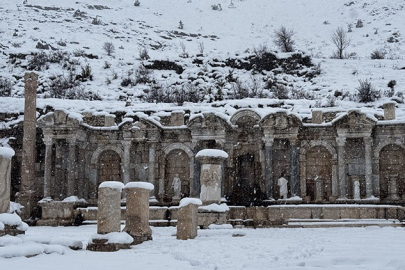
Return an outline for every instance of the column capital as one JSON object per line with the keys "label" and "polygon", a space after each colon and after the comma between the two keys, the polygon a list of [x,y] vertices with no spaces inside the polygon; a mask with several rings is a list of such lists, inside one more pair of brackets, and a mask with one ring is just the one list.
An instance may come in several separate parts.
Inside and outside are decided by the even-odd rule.
{"label": "column capital", "polygon": [[132,146],[132,141],[126,140],[122,141],[121,142],[122,146],[123,144],[124,150],[126,148],[130,148],[131,144]]}
{"label": "column capital", "polygon": [[43,139],[44,144],[47,146],[51,146],[53,143],[53,138],[49,136],[44,136]]}
{"label": "column capital", "polygon": [[266,136],[263,138],[263,140],[266,146],[271,146],[269,147],[273,146],[274,142],[274,137]]}
{"label": "column capital", "polygon": [[342,137],[340,136],[336,138],[336,142],[338,146],[345,146],[346,141],[346,137]]}
{"label": "column capital", "polygon": [[364,140],[364,144],[368,145],[372,145],[373,139],[370,137],[364,137],[363,140]]}

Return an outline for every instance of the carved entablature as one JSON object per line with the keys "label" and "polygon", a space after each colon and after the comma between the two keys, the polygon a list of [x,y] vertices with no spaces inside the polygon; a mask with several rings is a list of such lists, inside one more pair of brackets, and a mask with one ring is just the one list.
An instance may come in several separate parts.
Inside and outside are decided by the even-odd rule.
{"label": "carved entablature", "polygon": [[195,139],[199,140],[212,139],[225,139],[226,133],[232,130],[232,126],[224,119],[217,115],[213,113],[204,113],[194,118],[189,122],[188,127],[191,131],[191,136]]}
{"label": "carved entablature", "polygon": [[139,121],[135,122],[133,126],[132,131],[135,137],[135,139],[140,140],[144,140],[153,141],[155,142],[160,140],[162,131],[160,126],[152,121],[148,119],[140,119]]}
{"label": "carved entablature", "polygon": [[74,129],[77,129],[83,121],[82,121],[80,117],[74,117],[73,115],[69,114],[62,110],[56,110],[53,112],[49,113],[46,115],[38,119],[37,123],[39,128],[48,129],[59,129],[57,130],[66,129],[70,130]]}
{"label": "carved entablature", "polygon": [[301,121],[298,117],[293,114],[289,114],[285,111],[275,112],[264,117],[261,122],[261,126],[266,137],[288,138],[297,137],[299,129],[302,125]]}
{"label": "carved entablature", "polygon": [[350,111],[344,116],[338,119],[335,123],[336,128],[339,136],[357,138],[355,137],[359,137],[370,136],[373,130],[376,125],[376,120],[371,118],[365,114],[360,112],[358,109]]}

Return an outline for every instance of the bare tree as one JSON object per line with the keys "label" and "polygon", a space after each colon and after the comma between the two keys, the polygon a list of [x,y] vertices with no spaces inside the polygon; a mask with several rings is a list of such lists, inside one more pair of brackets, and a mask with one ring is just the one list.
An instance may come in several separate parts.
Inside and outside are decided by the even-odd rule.
{"label": "bare tree", "polygon": [[275,30],[274,34],[275,36],[273,42],[278,46],[282,52],[293,52],[294,48],[293,47],[295,43],[293,39],[294,31],[286,28],[285,26],[281,26],[279,29]]}
{"label": "bare tree", "polygon": [[348,37],[343,27],[339,27],[332,33],[331,38],[332,43],[336,46],[337,50],[337,51],[334,56],[334,58],[343,59],[345,58],[344,54],[344,50],[350,45],[351,41]]}
{"label": "bare tree", "polygon": [[102,48],[105,50],[109,57],[112,53],[116,52],[115,51],[115,48],[113,43],[111,42],[106,42],[104,43]]}

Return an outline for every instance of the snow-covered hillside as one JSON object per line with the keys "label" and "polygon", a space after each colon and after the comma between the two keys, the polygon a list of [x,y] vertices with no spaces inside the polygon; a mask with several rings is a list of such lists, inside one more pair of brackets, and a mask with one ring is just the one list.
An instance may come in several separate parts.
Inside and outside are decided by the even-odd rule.
{"label": "snow-covered hillside", "polygon": [[[157,101],[149,95],[158,88],[162,95],[170,96],[182,91],[192,91],[201,106],[226,99],[241,98],[234,93],[242,88],[254,93],[245,96],[254,98],[247,102],[232,101],[240,107],[253,106],[258,103],[275,104],[282,100],[281,104],[290,108],[299,105],[307,109],[311,107],[336,107],[341,109],[369,107],[380,111],[381,104],[392,99],[402,104],[402,93],[405,89],[405,46],[402,32],[405,21],[405,2],[401,0],[361,1],[339,0],[326,2],[321,0],[292,1],[284,0],[174,0],[170,1],[148,0],[140,1],[140,6],[134,6],[134,0],[98,1],[35,0],[19,1],[2,1],[0,8],[0,96],[0,112],[22,112],[24,88],[23,75],[27,70],[33,70],[39,74],[39,105],[78,111],[89,109],[113,111],[128,104],[134,110],[155,106],[146,102]],[[288,74],[271,71],[255,71],[236,68],[227,64],[227,59],[245,59],[258,52],[280,50],[274,44],[274,32],[282,26],[293,31],[294,50],[312,58],[313,67],[301,67],[297,74]],[[349,59],[330,59],[336,50],[330,36],[339,27],[343,27],[351,45],[344,51]],[[369,81],[380,94],[380,98],[371,103],[359,103],[355,95],[360,81]],[[61,102],[50,97],[77,98],[88,100],[102,100],[94,103],[66,100]],[[376,51],[382,52],[386,59],[372,60],[371,54]],[[270,85],[285,88],[285,95],[275,94]],[[107,42],[114,47],[110,56],[103,47]],[[282,59],[291,56],[277,52],[277,56]],[[300,76],[308,72],[315,72],[316,76]],[[137,80],[140,72],[148,78]],[[387,84],[396,81],[395,87],[389,88]],[[147,52],[149,59],[141,59]],[[308,101],[295,102],[294,98]],[[258,102],[257,97],[267,98]]]}

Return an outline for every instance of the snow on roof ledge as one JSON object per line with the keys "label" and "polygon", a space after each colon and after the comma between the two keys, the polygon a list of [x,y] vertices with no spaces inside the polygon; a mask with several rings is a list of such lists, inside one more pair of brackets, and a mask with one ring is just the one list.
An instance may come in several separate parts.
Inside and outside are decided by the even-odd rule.
{"label": "snow on roof ledge", "polygon": [[140,188],[150,190],[150,191],[154,189],[154,185],[148,182],[130,182],[126,184],[124,188],[126,189],[129,188]]}
{"label": "snow on roof ledge", "polygon": [[180,207],[184,207],[190,204],[194,204],[199,206],[202,205],[202,201],[200,199],[194,198],[184,198],[180,201],[179,206]]}
{"label": "snow on roof ledge", "polygon": [[0,156],[4,157],[5,158],[11,158],[15,155],[15,151],[11,148],[7,147],[0,147]]}
{"label": "snow on roof ledge", "polygon": [[122,182],[114,181],[104,181],[106,182],[102,182],[99,186],[99,188],[109,188],[116,189],[120,191],[124,188],[124,184]]}
{"label": "snow on roof ledge", "polygon": [[199,157],[213,157],[224,158],[228,158],[228,154],[224,151],[223,150],[211,149],[205,149],[200,151],[196,154],[196,158]]}

